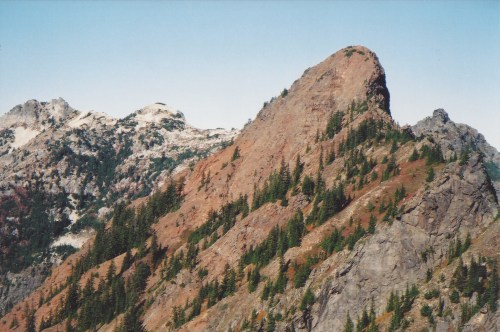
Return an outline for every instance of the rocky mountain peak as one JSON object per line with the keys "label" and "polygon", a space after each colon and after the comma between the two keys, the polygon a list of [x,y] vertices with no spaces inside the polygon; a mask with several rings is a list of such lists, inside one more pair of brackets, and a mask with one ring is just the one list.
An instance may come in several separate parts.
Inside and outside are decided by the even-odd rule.
{"label": "rocky mountain peak", "polygon": [[163,103],[158,102],[147,106],[135,112],[132,116],[136,121],[157,123],[164,119],[173,119],[178,120],[184,122],[186,121],[183,113]]}
{"label": "rocky mountain peak", "polygon": [[53,123],[58,122],[62,122],[77,112],[72,108],[69,105],[64,99],[59,98],[57,99],[53,99],[49,102],[40,102],[34,99],[28,101],[23,104],[20,104],[11,109],[11,110],[1,117],[0,128],[18,127],[21,126],[34,127],[38,128],[44,125],[47,120]]}
{"label": "rocky mountain peak", "polygon": [[441,147],[446,158],[450,158],[457,154],[459,155],[462,151],[469,150],[479,151],[484,154],[487,159],[499,159],[497,150],[487,143],[483,135],[473,128],[465,124],[456,123],[450,119],[448,113],[443,109],[436,109],[433,113],[432,117],[427,117],[419,122],[411,128],[413,132],[417,137],[422,136],[426,137],[431,136]]}
{"label": "rocky mountain peak", "polygon": [[450,120],[448,114],[444,109],[440,108],[433,111],[433,118],[434,120],[442,123],[446,123]]}
{"label": "rocky mountain peak", "polygon": [[362,46],[344,48],[333,54],[317,65],[306,70],[301,77],[293,83],[289,89],[284,89],[279,96],[273,98],[264,104],[255,121],[245,127],[235,144],[239,146],[243,154],[256,159],[246,159],[247,164],[237,176],[240,186],[247,181],[250,188],[255,184],[252,180],[255,166],[263,169],[263,174],[258,174],[256,178],[264,178],[268,177],[266,165],[270,160],[293,160],[299,151],[303,154],[308,143],[313,146],[319,133],[325,132],[325,127],[332,115],[341,113],[338,134],[339,142],[348,132],[349,128],[355,128],[366,119],[369,118],[389,124],[393,122],[389,110],[389,94],[385,80],[385,73],[375,53]]}
{"label": "rocky mountain peak", "polygon": [[443,156],[448,160],[460,157],[465,158],[464,156],[473,151],[479,152],[485,159],[487,163],[487,171],[491,178],[492,183],[496,190],[497,197],[500,197],[500,178],[498,174],[500,174],[500,153],[486,141],[485,137],[475,129],[465,124],[456,123],[450,119],[447,112],[443,109],[436,109],[433,113],[433,117],[427,117],[411,127],[412,132],[418,137],[427,137],[438,144],[443,152]]}
{"label": "rocky mountain peak", "polygon": [[353,102],[360,103],[364,101],[369,101],[385,111],[389,112],[390,99],[388,90],[386,85],[385,72],[378,59],[375,53],[363,46],[350,46],[336,52],[319,64],[306,70],[301,78],[293,84],[290,90],[290,94],[299,92],[299,97],[304,97],[304,93],[310,94],[309,98],[319,102],[328,103],[332,106],[340,110],[344,109],[350,106]]}

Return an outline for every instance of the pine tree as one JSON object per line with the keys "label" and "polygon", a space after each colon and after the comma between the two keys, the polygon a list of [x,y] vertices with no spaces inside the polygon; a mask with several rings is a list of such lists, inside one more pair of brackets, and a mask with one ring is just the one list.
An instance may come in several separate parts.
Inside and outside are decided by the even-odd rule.
{"label": "pine tree", "polygon": [[286,286],[287,282],[287,278],[285,274],[285,270],[286,268],[284,264],[283,256],[280,256],[279,274],[278,275],[276,282],[274,286],[274,289],[276,293],[284,293]]}
{"label": "pine tree", "polygon": [[128,248],[126,252],[126,254],[122,263],[121,272],[122,273],[126,271],[131,265],[133,261],[133,260],[130,248]]}
{"label": "pine tree", "polygon": [[66,322],[65,328],[65,332],[74,332],[75,330],[75,329],[72,324],[72,319],[70,318],[68,318]]}
{"label": "pine tree", "polygon": [[146,331],[144,327],[140,318],[141,313],[142,309],[140,305],[135,305],[126,313],[124,319],[121,331],[126,332],[144,332]]}
{"label": "pine tree", "polygon": [[307,196],[311,196],[314,194],[315,184],[311,177],[312,176],[306,175],[303,180],[302,183],[302,193]]}
{"label": "pine tree", "polygon": [[386,312],[390,312],[394,311],[396,302],[396,299],[397,295],[395,294],[391,290],[391,292],[386,308]]}
{"label": "pine tree", "polygon": [[432,182],[434,180],[435,174],[433,167],[429,167],[427,173],[426,182]]}
{"label": "pine tree", "polygon": [[68,291],[66,296],[64,308],[67,315],[74,313],[78,309],[79,301],[79,287],[78,283],[75,281],[69,285]]}
{"label": "pine tree", "polygon": [[240,159],[240,151],[238,146],[236,146],[231,159],[232,162],[238,159],[239,157]]}
{"label": "pine tree", "polygon": [[258,266],[251,271],[249,280],[248,287],[250,293],[256,290],[257,287],[260,280],[260,274]]}
{"label": "pine tree", "polygon": [[111,284],[115,276],[116,272],[116,267],[114,263],[114,260],[111,260],[111,262],[107,271],[106,276],[106,280],[109,286]]}
{"label": "pine tree", "polygon": [[26,321],[26,326],[25,331],[28,332],[36,332],[35,319],[35,310],[27,306],[26,307],[24,312]]}
{"label": "pine tree", "polygon": [[374,215],[373,214],[371,215],[370,216],[368,228],[368,233],[373,234],[375,233],[376,223],[376,219]]}
{"label": "pine tree", "polygon": [[301,310],[306,310],[309,306],[313,304],[315,300],[315,298],[314,294],[310,288],[308,288],[302,299],[300,307]]}
{"label": "pine tree", "polygon": [[292,181],[292,185],[294,186],[299,183],[301,174],[302,174],[304,167],[304,163],[302,163],[300,158],[300,154],[298,154],[296,158],[295,167],[293,171]]}
{"label": "pine tree", "polygon": [[401,304],[399,298],[400,297],[396,295],[394,305],[394,309],[390,324],[389,331],[395,331],[400,327],[402,318],[403,318],[403,314],[401,310]]}
{"label": "pine tree", "polygon": [[319,171],[322,171],[324,169],[323,158],[323,146],[320,147],[319,165]]}
{"label": "pine tree", "polygon": [[491,310],[494,312],[497,310],[497,304],[499,296],[500,287],[499,286],[499,277],[496,264],[494,264],[493,269],[491,275],[489,279],[488,296],[488,304]]}
{"label": "pine tree", "polygon": [[346,323],[345,323],[343,332],[354,332],[354,324],[350,316],[349,311],[347,314]]}
{"label": "pine tree", "polygon": [[173,309],[173,324],[175,328],[177,328],[183,325],[186,321],[185,314],[185,310],[182,308],[178,306],[175,306]]}
{"label": "pine tree", "polygon": [[419,159],[419,155],[417,150],[418,149],[414,148],[413,152],[409,159],[410,163],[411,162],[415,161]]}

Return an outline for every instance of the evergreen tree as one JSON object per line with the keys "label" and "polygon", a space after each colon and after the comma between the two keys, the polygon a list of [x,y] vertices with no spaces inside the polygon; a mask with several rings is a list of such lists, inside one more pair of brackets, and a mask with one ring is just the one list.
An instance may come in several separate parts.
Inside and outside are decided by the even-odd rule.
{"label": "evergreen tree", "polygon": [[373,234],[375,233],[376,223],[376,219],[374,215],[372,214],[370,217],[368,227],[368,233]]}
{"label": "evergreen tree", "polygon": [[335,134],[339,133],[342,128],[342,121],[344,116],[344,112],[334,112],[330,117],[327,123],[327,126],[325,131],[328,138],[331,139],[333,138]]}
{"label": "evergreen tree", "polygon": [[307,196],[311,196],[314,194],[315,184],[312,178],[308,175],[306,175],[303,180],[302,185],[302,193]]}
{"label": "evergreen tree", "polygon": [[300,154],[298,154],[296,158],[295,166],[293,171],[292,180],[292,185],[294,186],[299,183],[301,174],[302,174],[304,167],[304,163],[302,163],[300,158]]}
{"label": "evergreen tree", "polygon": [[389,329],[389,331],[396,331],[401,325],[401,321],[403,317],[403,314],[401,310],[401,306],[398,295],[396,297],[394,303],[394,307],[393,314],[391,318]]}
{"label": "evergreen tree", "polygon": [[285,274],[286,268],[284,265],[283,256],[281,256],[280,259],[279,272],[274,288],[275,293],[284,293],[286,286],[287,282],[287,278]]}
{"label": "evergreen tree", "polygon": [[108,284],[109,285],[110,285],[114,279],[116,274],[116,267],[114,263],[114,260],[111,260],[111,262],[108,268],[106,275],[106,280]]}
{"label": "evergreen tree", "polygon": [[183,308],[176,306],[173,309],[173,324],[175,328],[178,328],[183,325],[186,321],[185,315],[185,311]]}
{"label": "evergreen tree", "polygon": [[354,332],[354,324],[350,316],[349,311],[347,314],[346,323],[345,323],[343,332]]}
{"label": "evergreen tree", "polygon": [[491,275],[489,279],[488,296],[488,304],[491,310],[494,312],[497,310],[497,303],[498,301],[500,288],[499,283],[499,277],[496,264],[495,265],[494,263],[493,268]]}
{"label": "evergreen tree", "polygon": [[233,153],[231,160],[232,162],[238,159],[239,157],[240,159],[240,151],[238,146],[236,146]]}
{"label": "evergreen tree", "polygon": [[409,159],[410,163],[411,162],[415,161],[419,159],[419,155],[417,150],[418,149],[414,148],[413,152]]}
{"label": "evergreen tree", "polygon": [[126,252],[126,254],[123,261],[121,269],[121,273],[125,272],[131,265],[133,260],[130,248],[128,248]]}
{"label": "evergreen tree", "polygon": [[72,324],[72,319],[70,318],[68,318],[66,322],[65,328],[65,332],[75,332],[75,329]]}
{"label": "evergreen tree", "polygon": [[66,315],[69,315],[75,313],[78,308],[79,304],[79,287],[77,282],[73,281],[69,286],[67,294],[65,299],[65,303],[64,308]]}
{"label": "evergreen tree", "polygon": [[453,303],[459,303],[460,299],[459,301],[460,296],[458,291],[454,289],[450,294],[450,301]]}
{"label": "evergreen tree", "polygon": [[324,155],[323,152],[323,146],[320,146],[320,150],[319,163],[319,171],[322,171],[324,169],[323,156]]}
{"label": "evergreen tree", "polygon": [[142,310],[142,307],[139,305],[135,305],[128,311],[125,313],[123,324],[121,328],[121,332],[144,332],[146,331],[140,318]]}
{"label": "evergreen tree", "polygon": [[426,183],[427,182],[432,182],[434,180],[435,174],[434,169],[431,167],[429,167],[427,171]]}
{"label": "evergreen tree", "polygon": [[248,289],[250,293],[255,291],[257,287],[260,280],[260,274],[258,266],[251,271],[248,284]]}
{"label": "evergreen tree", "polygon": [[27,306],[26,307],[24,313],[25,314],[26,324],[25,331],[28,332],[36,332],[35,319],[35,310]]}
{"label": "evergreen tree", "polygon": [[314,294],[310,288],[308,288],[305,293],[303,297],[301,302],[300,307],[301,310],[305,310],[314,303],[315,299],[315,298]]}
{"label": "evergreen tree", "polygon": [[386,308],[386,312],[390,312],[394,311],[396,302],[396,299],[397,295],[393,292],[391,290],[391,292]]}

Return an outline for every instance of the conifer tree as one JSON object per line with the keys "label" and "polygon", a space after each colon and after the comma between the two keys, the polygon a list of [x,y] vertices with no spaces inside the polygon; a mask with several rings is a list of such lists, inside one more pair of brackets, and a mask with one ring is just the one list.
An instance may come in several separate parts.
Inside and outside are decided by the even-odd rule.
{"label": "conifer tree", "polygon": [[315,186],[314,182],[311,177],[312,176],[306,175],[303,180],[302,185],[302,193],[307,196],[312,196],[314,193]]}
{"label": "conifer tree", "polygon": [[300,180],[300,177],[303,171],[304,167],[304,163],[302,163],[300,158],[300,154],[298,154],[296,158],[295,166],[293,171],[292,180],[292,185],[294,186],[298,184]]}
{"label": "conifer tree", "polygon": [[354,324],[350,316],[349,311],[347,314],[346,323],[345,323],[343,332],[354,332]]}
{"label": "conifer tree", "polygon": [[238,146],[236,146],[232,156],[231,161],[234,161],[238,159],[239,157],[240,159],[240,151]]}
{"label": "conifer tree", "polygon": [[489,279],[488,296],[488,304],[490,309],[494,312],[497,310],[497,304],[499,296],[500,289],[499,282],[500,282],[496,263],[493,265],[493,269],[491,275]]}
{"label": "conifer tree", "polygon": [[121,330],[121,332],[144,332],[146,331],[144,327],[140,318],[141,313],[142,309],[140,305],[134,305],[125,315],[123,323]]}
{"label": "conifer tree", "polygon": [[66,322],[65,328],[65,332],[74,332],[75,330],[75,329],[72,324],[72,319],[70,318],[68,318]]}
{"label": "conifer tree", "polygon": [[320,149],[319,164],[319,171],[322,171],[324,169],[323,158],[323,149],[322,145]]}
{"label": "conifer tree", "polygon": [[414,148],[413,152],[409,159],[410,163],[411,162],[415,161],[419,159],[419,155],[417,150],[418,149]]}
{"label": "conifer tree", "polygon": [[28,332],[36,332],[35,319],[35,310],[27,306],[26,307],[24,313],[25,314],[26,324],[25,331]]}
{"label": "conifer tree", "polygon": [[426,183],[427,182],[432,182],[434,180],[435,174],[433,167],[429,167],[427,171]]}
{"label": "conifer tree", "polygon": [[305,293],[302,299],[300,307],[301,310],[305,310],[314,303],[315,299],[315,298],[314,294],[310,288],[308,288]]}
{"label": "conifer tree", "polygon": [[108,284],[109,285],[110,285],[115,277],[116,273],[116,267],[114,263],[114,260],[111,260],[111,262],[108,268],[106,275],[106,280]]}
{"label": "conifer tree", "polygon": [[370,216],[368,228],[368,233],[373,234],[375,233],[376,223],[376,219],[374,215],[373,214],[371,215]]}

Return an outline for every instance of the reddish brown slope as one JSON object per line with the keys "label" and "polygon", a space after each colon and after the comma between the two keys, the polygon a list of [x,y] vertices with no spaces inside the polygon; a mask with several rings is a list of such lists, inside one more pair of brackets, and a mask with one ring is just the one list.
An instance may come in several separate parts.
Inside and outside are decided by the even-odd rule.
{"label": "reddish brown slope", "polygon": [[[375,54],[362,46],[339,51],[316,66],[307,70],[302,77],[291,86],[286,96],[279,96],[262,109],[255,120],[246,127],[231,147],[199,163],[191,174],[186,174],[185,201],[180,210],[163,218],[158,224],[154,226],[163,244],[175,248],[185,241],[189,232],[204,222],[210,209],[218,209],[223,203],[237,198],[239,194],[247,194],[251,199],[255,185],[260,186],[280,164],[282,158],[292,166],[298,153],[305,163],[305,174],[317,172],[321,145],[326,148],[327,144],[315,144],[316,134],[324,131],[329,117],[335,111],[345,111],[353,103],[368,101],[369,111],[354,119],[350,126],[354,128],[365,118],[376,118],[388,123],[393,123],[387,110],[380,108],[388,106],[388,92],[385,86],[385,74]],[[236,226],[213,246],[200,254],[201,265],[209,268],[208,280],[222,273],[226,262],[234,266],[245,247],[261,242],[275,225],[283,225],[299,207],[303,208],[307,202],[299,197],[290,201],[289,207],[265,206],[252,213],[243,221]],[[182,305],[196,294],[200,283],[190,283],[195,275],[186,274],[175,283],[188,283],[185,288],[167,283],[166,289],[157,296],[156,300],[146,314],[145,322],[148,329],[159,329],[171,319],[170,313],[173,305]],[[198,190],[203,173],[211,178],[208,187]],[[237,146],[242,157],[231,163],[232,154]],[[349,132],[347,127],[334,139],[338,142]],[[331,185],[333,178],[327,178],[327,185]],[[306,154],[308,146],[312,149]],[[158,280],[152,279],[151,284]],[[352,51],[350,57],[347,52]]]}
{"label": "reddish brown slope", "polygon": [[[354,48],[340,50],[316,66],[306,70],[302,77],[293,84],[285,97],[279,96],[260,111],[255,120],[246,127],[235,141],[234,145],[197,164],[194,171],[186,177],[186,198],[182,208],[176,214],[167,216],[156,226],[164,245],[179,243],[186,230],[203,222],[209,210],[220,206],[222,202],[236,198],[241,193],[251,196],[255,185],[261,184],[279,165],[282,158],[291,165],[298,154],[304,156],[308,145],[316,150],[305,157],[306,164],[315,163],[315,158],[320,156],[318,146],[314,146],[316,134],[324,131],[328,117],[335,111],[345,111],[353,101],[358,103],[367,100],[371,111],[366,116],[380,118],[388,122],[392,121],[387,109],[380,109],[388,106],[389,101],[388,92],[385,86],[385,74],[375,54],[366,48],[359,46]],[[212,176],[207,190],[198,191],[203,172]],[[231,163],[231,159],[235,146],[240,149],[241,158]],[[347,56],[349,50],[355,50],[351,56]],[[172,227],[177,222],[181,227]],[[311,171],[316,171],[315,167],[310,167]]]}
{"label": "reddish brown slope", "polygon": [[[208,212],[236,198],[241,194],[246,194],[251,199],[255,186],[261,186],[271,173],[278,168],[282,159],[292,167],[295,157],[299,154],[305,164],[304,174],[315,174],[318,168],[321,150],[330,147],[332,142],[316,142],[316,136],[324,131],[329,117],[335,111],[345,111],[353,103],[367,102],[369,111],[344,121],[344,129],[332,140],[335,145],[364,119],[373,118],[388,123],[393,123],[388,111],[389,96],[385,83],[385,74],[375,54],[362,46],[342,49],[315,67],[309,69],[292,85],[287,93],[274,99],[260,111],[256,119],[244,129],[232,146],[197,164],[192,171],[188,170],[177,177],[185,177],[184,202],[179,210],[164,217],[154,226],[159,240],[163,246],[168,246],[170,254],[183,245],[190,232],[206,221]],[[268,204],[251,213],[211,247],[199,254],[200,266],[210,269],[205,281],[213,280],[222,274],[226,263],[234,267],[245,247],[262,242],[274,225],[283,225],[298,208],[305,208],[309,204],[302,195],[291,197],[288,207],[282,207],[277,204]],[[160,279],[160,267],[148,282],[148,291],[145,296],[151,304],[147,309],[143,319],[148,330],[166,329],[171,319],[173,305],[181,306],[194,298],[201,284],[196,277],[196,270],[192,272],[184,270],[171,283]],[[344,165],[339,161],[325,169],[324,177],[329,187],[335,177]],[[307,251],[321,239],[322,231],[311,234],[313,241],[305,241]],[[208,328],[201,322],[203,314],[190,324],[198,329]],[[240,151],[241,158],[231,161],[236,146]],[[210,178],[207,185],[199,187],[203,175]],[[117,322],[113,322],[103,330],[113,330]],[[62,277],[70,271],[58,269]],[[43,312],[39,311],[36,316],[39,323]],[[247,302],[259,296],[255,293],[249,297]],[[9,316],[5,321],[10,322],[13,316]],[[239,291],[245,293],[245,286]]]}

